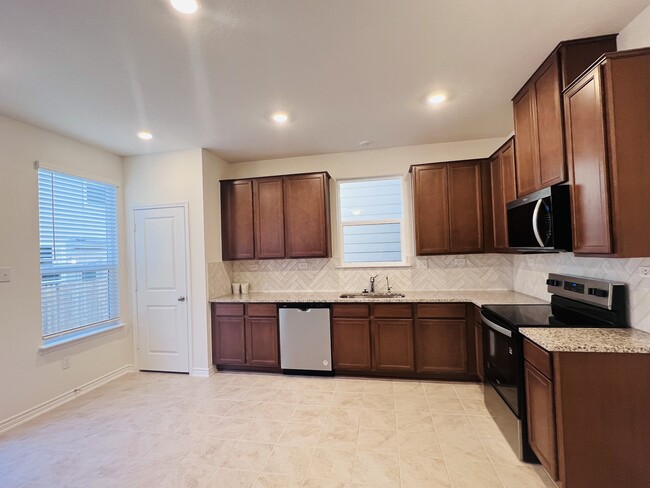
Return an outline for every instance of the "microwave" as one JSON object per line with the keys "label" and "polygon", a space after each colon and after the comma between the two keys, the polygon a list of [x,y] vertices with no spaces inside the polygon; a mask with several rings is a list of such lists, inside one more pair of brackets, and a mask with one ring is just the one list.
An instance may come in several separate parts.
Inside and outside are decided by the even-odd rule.
{"label": "microwave", "polygon": [[523,252],[547,252],[572,251],[571,211],[570,204],[570,189],[568,185],[559,185],[546,188],[507,203],[507,222],[509,247]]}

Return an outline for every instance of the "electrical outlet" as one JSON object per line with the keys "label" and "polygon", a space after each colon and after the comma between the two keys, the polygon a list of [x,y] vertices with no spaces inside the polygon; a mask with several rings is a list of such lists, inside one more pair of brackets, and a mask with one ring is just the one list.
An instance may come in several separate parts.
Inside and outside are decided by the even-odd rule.
{"label": "electrical outlet", "polygon": [[298,264],[297,266],[299,270],[308,270],[309,268],[309,264],[306,262],[298,262]]}
{"label": "electrical outlet", "polygon": [[0,283],[5,282],[11,282],[11,268],[6,267],[4,268],[0,268]]}
{"label": "electrical outlet", "polygon": [[454,258],[454,266],[460,267],[464,267],[466,264],[466,259],[464,258]]}
{"label": "electrical outlet", "polygon": [[64,357],[62,360],[62,369],[65,369],[63,370],[70,368],[70,358],[68,357]]}
{"label": "electrical outlet", "polygon": [[259,265],[257,264],[252,264],[249,266],[249,270],[252,271],[258,271],[259,269]]}
{"label": "electrical outlet", "polygon": [[643,267],[639,267],[639,275],[643,278],[650,278],[650,266],[641,266]]}

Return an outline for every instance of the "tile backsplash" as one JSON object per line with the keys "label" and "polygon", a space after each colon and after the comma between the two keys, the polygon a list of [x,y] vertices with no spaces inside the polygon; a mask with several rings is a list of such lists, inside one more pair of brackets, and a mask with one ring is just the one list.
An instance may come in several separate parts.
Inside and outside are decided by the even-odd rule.
{"label": "tile backsplash", "polygon": [[543,299],[549,300],[550,296],[546,289],[545,280],[548,274],[552,272],[580,276],[590,277],[626,283],[629,306],[629,323],[634,327],[650,332],[650,279],[642,279],[639,272],[639,266],[650,266],[650,258],[623,259],[576,257],[571,253],[543,255],[515,255],[513,259],[514,281],[514,290]]}

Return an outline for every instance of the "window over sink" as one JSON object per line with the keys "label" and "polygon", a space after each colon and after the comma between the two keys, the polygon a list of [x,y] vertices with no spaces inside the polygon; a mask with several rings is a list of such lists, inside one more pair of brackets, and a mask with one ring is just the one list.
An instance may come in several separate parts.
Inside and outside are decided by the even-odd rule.
{"label": "window over sink", "polygon": [[403,179],[399,176],[369,179],[341,180],[338,183],[339,239],[343,266],[388,266],[405,265],[404,232],[404,209],[403,200],[404,196]]}

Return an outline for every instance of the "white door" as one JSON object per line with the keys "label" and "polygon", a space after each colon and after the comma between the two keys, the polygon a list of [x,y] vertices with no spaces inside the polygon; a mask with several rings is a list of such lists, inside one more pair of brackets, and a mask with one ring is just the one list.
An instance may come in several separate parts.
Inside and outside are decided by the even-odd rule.
{"label": "white door", "polygon": [[140,370],[176,372],[189,372],[189,363],[187,306],[186,231],[184,206],[135,210],[135,241],[136,287],[139,363]]}

